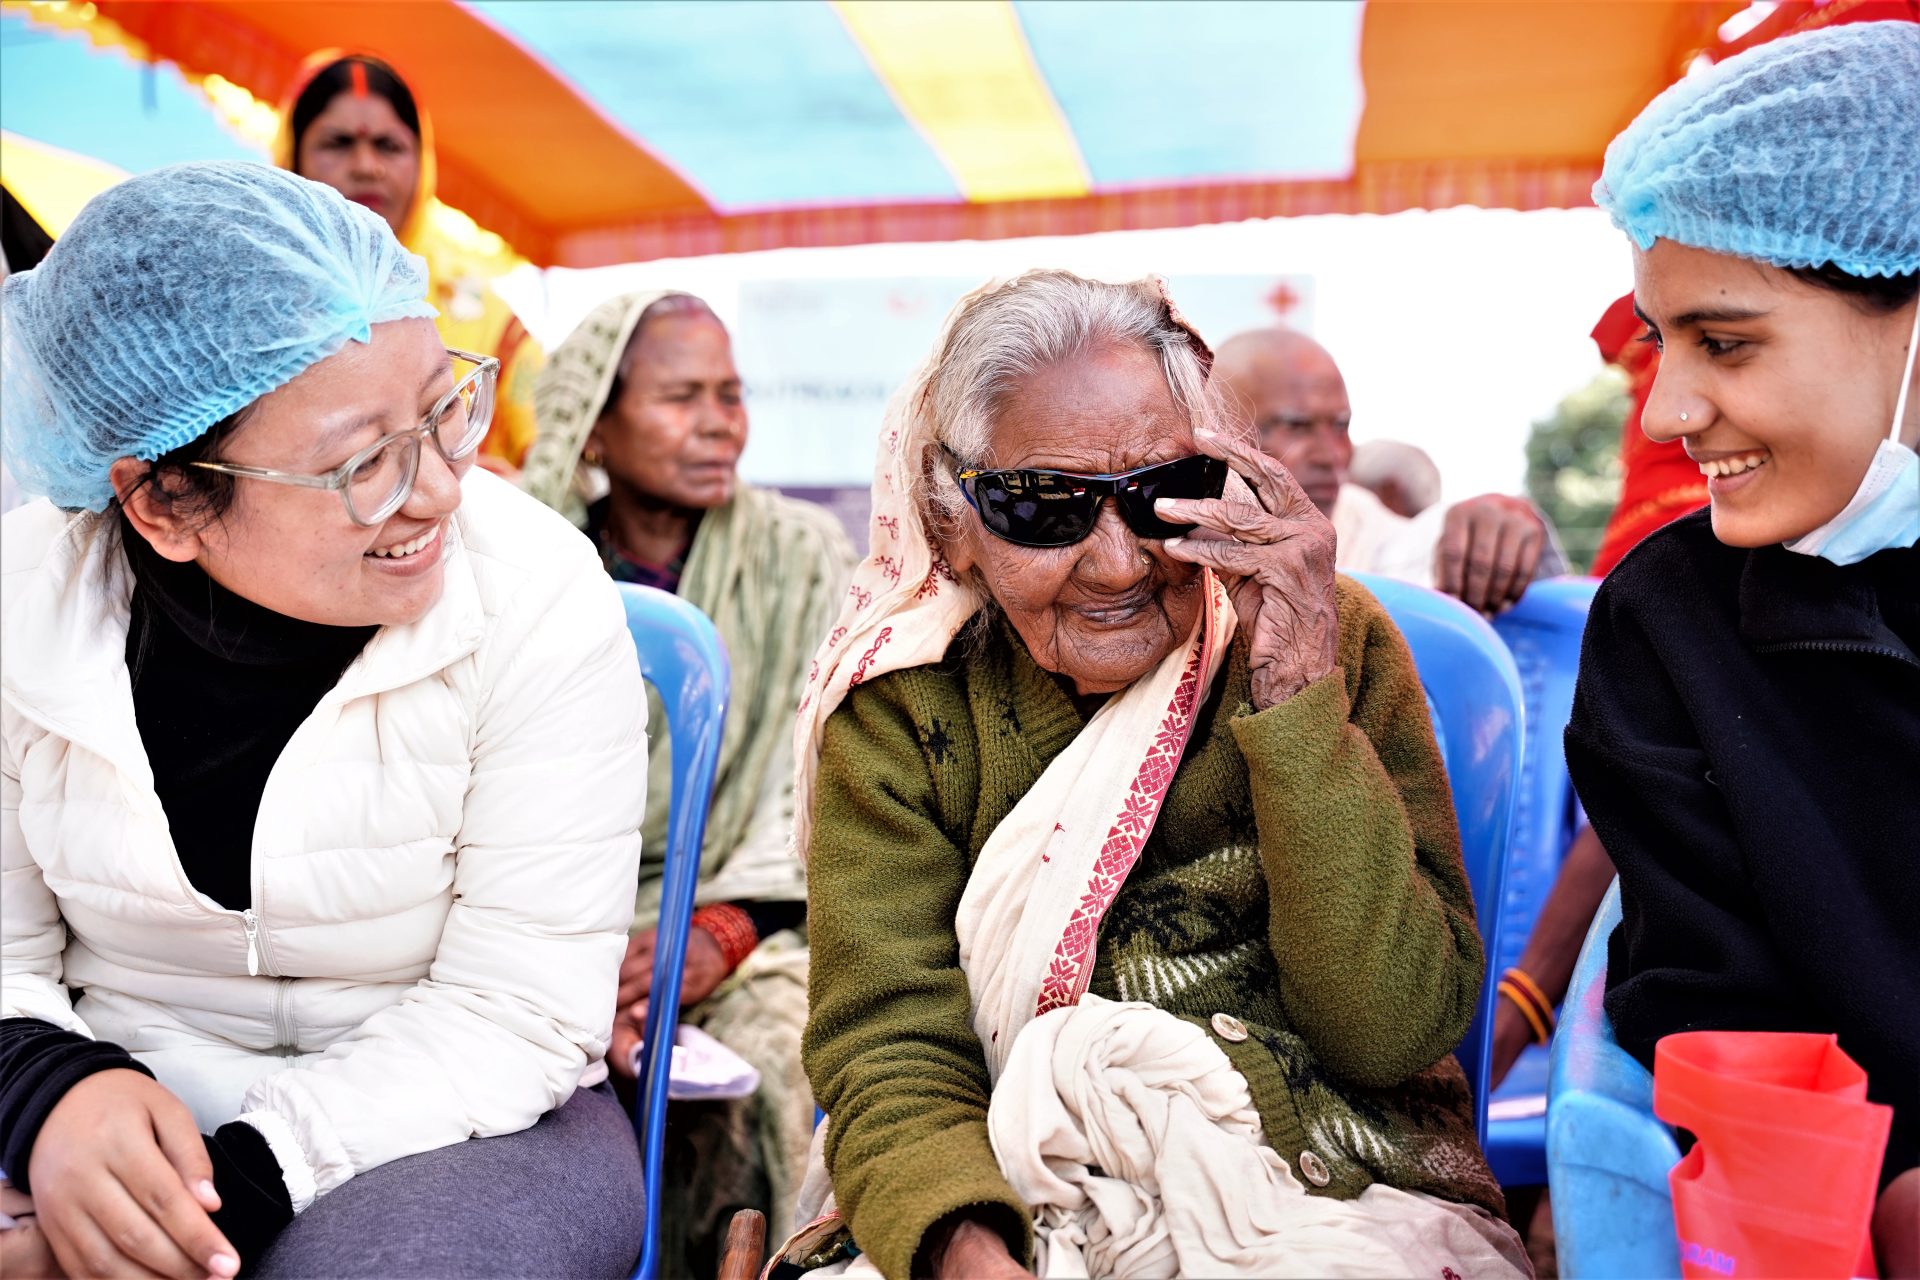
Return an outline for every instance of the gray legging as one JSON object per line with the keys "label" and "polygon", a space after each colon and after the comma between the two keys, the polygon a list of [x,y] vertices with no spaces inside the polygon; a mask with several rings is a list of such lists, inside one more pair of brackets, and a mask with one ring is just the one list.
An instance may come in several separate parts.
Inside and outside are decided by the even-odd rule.
{"label": "gray legging", "polygon": [[643,1216],[642,1175],[630,1121],[607,1085],[577,1091],[568,1101],[519,1134],[466,1141],[392,1162],[355,1177],[314,1203],[281,1234],[251,1274],[260,1277],[384,1277],[615,1277],[628,1275],[637,1256]]}

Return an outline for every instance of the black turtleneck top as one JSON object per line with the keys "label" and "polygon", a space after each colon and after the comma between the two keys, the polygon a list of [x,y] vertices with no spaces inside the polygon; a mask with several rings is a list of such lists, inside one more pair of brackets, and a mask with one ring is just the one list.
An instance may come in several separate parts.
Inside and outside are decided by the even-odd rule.
{"label": "black turtleneck top", "polygon": [[[291,736],[371,639],[377,627],[333,627],[296,620],[246,600],[214,582],[196,565],[167,561],[122,520],[119,531],[135,580],[126,650],[137,724],[181,864],[194,887],[228,910],[251,906],[252,832],[267,779]],[[15,1185],[30,1192],[28,1165],[38,1130],[67,1091],[93,1074],[114,1068],[149,1072],[118,1045],[95,1041],[29,1017],[0,1021],[0,1165]],[[259,1131],[236,1121],[206,1139],[222,1206],[214,1221],[250,1263],[293,1215],[279,1167]]]}
{"label": "black turtleneck top", "polygon": [[230,911],[250,907],[253,828],[268,777],[291,736],[369,642],[377,627],[334,627],[296,620],[246,600],[214,582],[197,564],[167,561],[132,529],[122,529],[135,580],[126,650],[138,727],[183,868],[194,887]]}

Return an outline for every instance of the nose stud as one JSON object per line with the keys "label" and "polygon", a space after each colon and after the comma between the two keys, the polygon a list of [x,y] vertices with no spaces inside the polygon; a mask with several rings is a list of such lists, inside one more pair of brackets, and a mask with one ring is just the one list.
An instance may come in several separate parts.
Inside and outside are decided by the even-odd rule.
{"label": "nose stud", "polygon": [[1679,415],[1679,420],[1683,423],[1689,422],[1689,414],[1683,410]]}

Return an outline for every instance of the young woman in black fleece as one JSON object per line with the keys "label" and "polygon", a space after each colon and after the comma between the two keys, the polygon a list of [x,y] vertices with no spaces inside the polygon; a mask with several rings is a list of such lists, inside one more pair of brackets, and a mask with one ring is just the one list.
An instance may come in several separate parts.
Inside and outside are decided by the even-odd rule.
{"label": "young woman in black fleece", "polygon": [[1649,1066],[1662,1036],[1691,1029],[1828,1032],[1869,1074],[1869,1097],[1894,1109],[1873,1232],[1883,1277],[1920,1274],[1920,669],[1920,397],[1914,361],[1920,316],[1920,24],[1860,23],[1765,45],[1670,89],[1612,146],[1596,198],[1635,239],[1635,305],[1665,355],[1642,421],[1654,440],[1681,439],[1708,479],[1711,506],[1650,536],[1605,579],[1590,616],[1567,744],[1568,765],[1593,824],[1619,871],[1623,918],[1610,941],[1606,1006],[1622,1045]]}

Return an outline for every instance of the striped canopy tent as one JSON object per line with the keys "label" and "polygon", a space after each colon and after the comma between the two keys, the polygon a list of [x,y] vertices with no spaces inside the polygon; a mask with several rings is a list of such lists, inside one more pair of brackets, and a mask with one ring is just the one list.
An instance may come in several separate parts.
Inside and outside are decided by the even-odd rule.
{"label": "striped canopy tent", "polygon": [[[16,190],[50,166],[101,163],[131,172],[193,157],[258,154],[264,116],[316,48],[373,52],[397,67],[435,119],[440,197],[538,264],[583,267],[663,257],[786,247],[1083,233],[1314,213],[1380,213],[1466,204],[1523,209],[1585,205],[1608,139],[1718,37],[1745,0],[1430,0],[1174,0],[631,0],[418,0],[400,5],[352,0],[101,0],[76,4],[7,2],[0,10],[0,125],[9,133],[0,160]],[[1775,5],[1772,16],[1846,5]]]}

